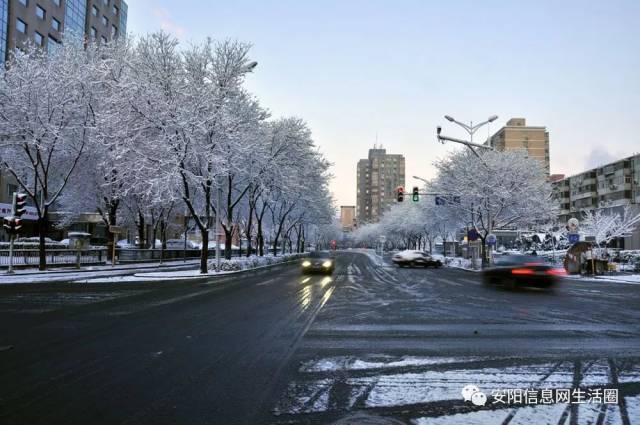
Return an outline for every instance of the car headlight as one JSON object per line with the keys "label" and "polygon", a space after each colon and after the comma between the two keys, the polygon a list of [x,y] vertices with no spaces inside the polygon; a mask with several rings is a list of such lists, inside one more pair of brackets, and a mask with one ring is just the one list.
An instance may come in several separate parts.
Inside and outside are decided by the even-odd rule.
{"label": "car headlight", "polygon": [[308,261],[303,261],[302,264],[303,267],[308,267],[312,264]]}
{"label": "car headlight", "polygon": [[323,263],[323,267],[327,268],[331,267],[332,264],[331,261],[326,261]]}

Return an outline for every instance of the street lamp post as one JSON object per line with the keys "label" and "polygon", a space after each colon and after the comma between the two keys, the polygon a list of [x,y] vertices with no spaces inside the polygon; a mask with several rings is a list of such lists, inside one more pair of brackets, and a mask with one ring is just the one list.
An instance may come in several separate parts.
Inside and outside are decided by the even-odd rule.
{"label": "street lamp post", "polygon": [[[493,150],[494,149],[489,140],[487,145],[474,143],[473,138],[474,133],[480,128],[498,119],[498,115],[492,115],[486,120],[474,126],[472,120],[469,125],[458,121],[449,115],[445,115],[444,118],[460,126],[469,134],[470,140],[468,141],[441,135],[441,127],[437,126],[437,133],[438,141],[444,144],[446,141],[450,141],[462,144],[466,146],[487,166],[485,162],[474,148]],[[491,214],[489,214],[488,221],[488,235],[492,233],[492,221]],[[491,262],[491,254],[487,257],[490,264]],[[473,221],[473,211],[472,213],[472,223]]]}

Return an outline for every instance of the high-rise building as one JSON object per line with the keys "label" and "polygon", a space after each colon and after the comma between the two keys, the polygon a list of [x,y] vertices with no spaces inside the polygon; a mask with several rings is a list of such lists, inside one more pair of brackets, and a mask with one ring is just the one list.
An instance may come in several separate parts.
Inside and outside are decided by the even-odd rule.
{"label": "high-rise building", "polygon": [[63,33],[68,37],[77,36],[100,42],[105,42],[126,33],[126,29],[128,9],[127,4],[124,0],[0,0],[0,60],[5,61],[12,50],[20,47],[29,41],[50,51],[58,44],[62,42]]}
{"label": "high-rise building", "polygon": [[348,232],[353,231],[356,226],[356,206],[340,206],[340,220],[342,229],[344,232]]}
{"label": "high-rise building", "polygon": [[500,151],[511,150],[525,150],[529,157],[537,159],[542,163],[548,176],[550,172],[549,133],[545,127],[533,126],[527,126],[525,118],[512,118],[488,140],[491,146]]}
{"label": "high-rise building", "polygon": [[385,211],[395,202],[395,189],[399,186],[405,186],[405,159],[403,155],[397,154],[387,154],[385,149],[379,148],[369,149],[368,158],[359,160],[357,166],[357,195],[356,212],[358,225],[369,222],[377,222]]}

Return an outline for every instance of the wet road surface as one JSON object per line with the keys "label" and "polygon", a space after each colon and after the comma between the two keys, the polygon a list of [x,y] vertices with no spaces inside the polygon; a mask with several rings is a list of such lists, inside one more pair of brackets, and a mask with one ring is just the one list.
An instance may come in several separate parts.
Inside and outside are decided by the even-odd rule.
{"label": "wet road surface", "polygon": [[[333,278],[318,275],[302,276],[294,266],[208,285],[178,283],[63,285],[0,288],[0,424],[92,424],[393,423],[637,423],[640,413],[640,286],[615,283],[566,281],[554,291],[508,291],[481,286],[478,274],[454,269],[398,269],[373,262],[363,254],[343,252]],[[618,389],[618,400],[578,404],[544,403],[543,390],[568,388],[590,390]],[[497,390],[529,389],[536,393],[536,405],[512,398],[509,403],[496,403]],[[473,383],[490,398],[482,407],[463,400],[460,390]]]}

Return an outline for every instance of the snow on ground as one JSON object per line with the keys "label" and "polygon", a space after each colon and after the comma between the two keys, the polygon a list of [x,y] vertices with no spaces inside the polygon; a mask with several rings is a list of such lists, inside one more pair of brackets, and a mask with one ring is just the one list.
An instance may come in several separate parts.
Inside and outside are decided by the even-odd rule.
{"label": "snow on ground", "polygon": [[[420,418],[411,422],[415,425],[431,425],[476,424],[497,424],[504,423],[507,418],[512,414],[511,409],[504,409],[500,410],[489,410],[470,412],[438,417]],[[557,423],[567,406],[563,404],[554,404],[552,405],[547,405],[529,406],[518,409],[514,417],[507,423],[516,425],[543,424]]]}
{"label": "snow on ground", "polygon": [[357,251],[362,253],[368,256],[371,261],[377,266],[381,267],[386,265],[382,257],[377,254],[375,250],[371,249],[358,249]]}
{"label": "snow on ground", "polygon": [[600,276],[588,276],[572,275],[567,278],[573,280],[588,281],[608,282],[617,283],[636,284],[640,284],[640,274],[635,274],[631,275],[622,275]]}
{"label": "snow on ground", "polygon": [[374,360],[364,360],[356,358],[342,356],[338,357],[332,357],[319,360],[310,361],[303,364],[300,369],[301,372],[326,372],[331,371],[354,370],[376,369],[392,367],[401,367],[431,365],[472,361],[478,358],[473,357],[422,357],[406,356],[399,359],[394,356],[376,356]]}
{"label": "snow on ground", "polygon": [[233,272],[222,272],[218,273],[214,272],[210,272],[207,274],[203,274],[198,270],[188,270],[184,271],[162,272],[137,273],[133,275],[125,276],[118,276],[99,278],[91,278],[79,279],[73,283],[126,283],[148,281],[166,281],[214,276],[231,273]]}
{"label": "snow on ground", "polygon": [[[299,373],[325,373],[333,375],[330,379],[322,378],[292,382],[278,410],[291,413],[318,412],[329,410],[330,406],[321,402],[323,394],[332,392],[335,385],[340,385],[341,390],[348,387],[349,395],[346,407],[351,408],[358,402],[364,402],[364,406],[371,408],[378,408],[436,402],[462,400],[461,391],[466,385],[475,384],[487,395],[509,388],[523,389],[532,388],[572,388],[574,375],[573,362],[551,363],[544,362],[524,365],[500,367],[471,367],[474,358],[418,357],[407,356],[400,358],[379,355],[363,359],[342,357],[327,358],[305,363],[300,368]],[[346,377],[343,375],[366,370],[381,372],[371,375]],[[411,371],[394,373],[388,367],[414,367]],[[442,370],[431,369],[434,365],[451,364],[452,369]],[[425,371],[414,370],[423,366]]]}

